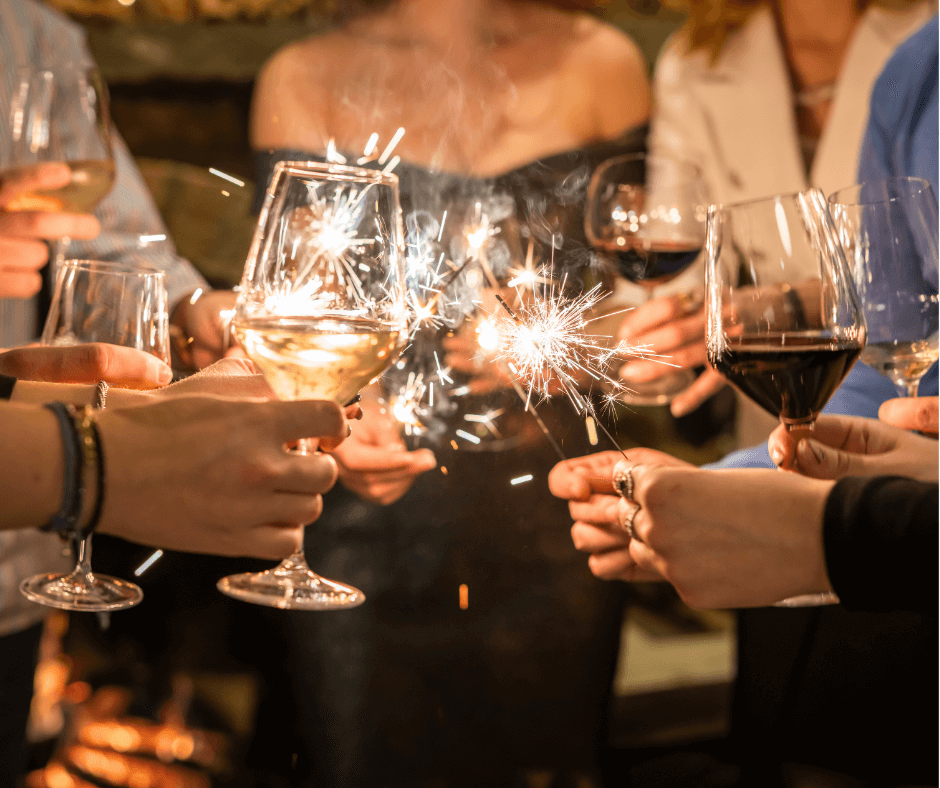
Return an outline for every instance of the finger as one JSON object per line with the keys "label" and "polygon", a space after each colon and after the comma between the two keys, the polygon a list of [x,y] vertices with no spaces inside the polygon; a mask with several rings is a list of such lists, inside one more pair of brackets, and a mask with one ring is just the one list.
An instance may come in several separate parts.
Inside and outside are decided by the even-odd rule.
{"label": "finger", "polygon": [[571,528],[572,542],[578,551],[591,553],[607,551],[621,547],[625,547],[630,540],[624,531],[614,531],[609,528],[601,527],[582,521],[576,521]]}
{"label": "finger", "polygon": [[40,238],[50,240],[66,237],[76,239],[93,239],[100,233],[100,225],[95,217],[89,214],[55,213],[44,211],[21,211],[9,213],[0,212],[0,235],[11,238],[32,239]]}
{"label": "finger", "polygon": [[651,329],[636,337],[634,341],[638,344],[654,348],[657,352],[666,353],[671,353],[688,345],[698,345],[704,349],[706,329],[705,322],[702,316],[697,315],[693,317],[674,319],[661,325]]}
{"label": "finger", "polygon": [[666,579],[667,566],[660,556],[656,553],[645,543],[639,540],[632,540],[628,548],[631,560],[637,565],[638,569],[648,575],[653,575],[655,579]]}
{"label": "finger", "polygon": [[169,366],[150,354],[135,349],[99,343],[65,347],[45,347],[37,346],[14,349],[0,355],[0,367],[8,374],[24,379],[68,383],[91,383],[104,380],[119,386],[149,388],[165,385],[172,379],[172,371]]}
{"label": "finger", "polygon": [[3,272],[20,271],[39,271],[46,263],[48,259],[48,246],[43,241],[30,239],[4,237],[0,237],[0,268]]}
{"label": "finger", "polygon": [[683,310],[678,298],[673,296],[667,296],[653,299],[627,312],[622,322],[618,334],[620,340],[634,341],[643,334],[681,315]]}
{"label": "finger", "polygon": [[357,403],[355,404],[346,406],[344,409],[344,415],[347,421],[356,420],[361,420],[363,416],[363,412],[361,406]]}
{"label": "finger", "polygon": [[566,500],[586,500],[590,497],[591,493],[587,470],[575,462],[567,460],[556,465],[550,472],[548,478],[549,490],[556,497]]}
{"label": "finger", "polygon": [[274,436],[280,445],[305,438],[324,437],[343,439],[348,435],[348,425],[339,406],[334,403],[323,400],[308,400],[304,401],[270,401],[262,405],[274,422]]}
{"label": "finger", "polygon": [[804,475],[819,479],[835,479],[850,475],[866,475],[865,470],[866,463],[863,455],[856,454],[825,446],[817,441],[804,438],[797,443],[796,456],[799,471]]}
{"label": "finger", "polygon": [[596,577],[606,580],[619,580],[627,582],[661,580],[661,576],[657,573],[642,569],[636,564],[627,548],[593,554],[588,560],[588,565],[591,571]]}
{"label": "finger", "polygon": [[690,387],[675,397],[670,406],[670,412],[677,418],[688,414],[700,407],[703,403],[727,385],[726,379],[714,369],[707,368]]}
{"label": "finger", "polygon": [[914,430],[933,435],[937,434],[940,429],[940,415],[938,411],[940,407],[940,397],[928,397],[898,398],[889,400],[881,404],[878,415],[880,420],[890,425],[909,430]]}
{"label": "finger", "polygon": [[355,451],[337,453],[337,460],[345,471],[362,474],[367,473],[384,473],[393,472],[422,473],[436,467],[436,458],[431,450],[423,449],[412,452],[393,450],[361,444],[357,444]]}
{"label": "finger", "polygon": [[674,373],[678,369],[686,369],[698,366],[704,366],[707,362],[707,354],[704,344],[700,344],[662,352],[653,358],[635,360],[628,363],[619,370],[620,377],[629,382],[649,382]]}
{"label": "finger", "polygon": [[306,496],[325,493],[333,487],[338,477],[338,468],[333,456],[326,454],[314,454],[304,455],[296,453],[290,453],[285,456],[274,481],[274,490],[279,493]]}
{"label": "finger", "polygon": [[368,501],[382,505],[388,505],[398,500],[409,490],[413,482],[413,477],[407,480],[393,483],[346,484],[347,487],[360,497]]}
{"label": "finger", "polygon": [[621,500],[619,496],[612,495],[594,494],[586,502],[576,501],[569,501],[569,512],[573,520],[599,526],[617,527],[618,506]]}
{"label": "finger", "polygon": [[49,190],[61,188],[71,182],[71,169],[63,163],[53,162],[34,165],[26,167],[12,168],[0,173],[0,207],[6,206],[11,200],[24,191]]}
{"label": "finger", "polygon": [[[291,555],[303,547],[304,524],[290,522],[284,523],[270,523],[251,528],[240,550],[228,553],[230,555],[247,556],[274,561],[278,561]],[[322,499],[319,499],[319,511],[304,522],[312,522],[316,520],[322,510]]]}
{"label": "finger", "polygon": [[42,284],[42,276],[38,272],[11,270],[0,270],[0,298],[6,298],[23,299],[30,298],[40,291]]}

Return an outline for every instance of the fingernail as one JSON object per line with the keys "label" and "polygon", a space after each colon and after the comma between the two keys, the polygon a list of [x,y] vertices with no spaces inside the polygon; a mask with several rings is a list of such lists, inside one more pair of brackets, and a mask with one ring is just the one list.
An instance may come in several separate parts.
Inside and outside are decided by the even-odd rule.
{"label": "fingernail", "polygon": [[774,464],[779,467],[783,464],[785,457],[784,453],[778,448],[774,448],[770,453],[771,458]]}
{"label": "fingernail", "polygon": [[172,368],[163,365],[158,374],[157,379],[159,385],[168,385],[172,381],[173,375]]}
{"label": "fingernail", "polygon": [[670,411],[673,416],[677,418],[687,415],[692,409],[690,405],[682,402],[673,402],[670,406]]}

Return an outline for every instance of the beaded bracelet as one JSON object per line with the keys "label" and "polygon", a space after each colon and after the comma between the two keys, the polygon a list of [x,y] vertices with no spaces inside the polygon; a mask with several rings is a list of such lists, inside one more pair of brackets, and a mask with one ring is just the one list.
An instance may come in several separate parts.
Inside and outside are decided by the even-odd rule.
{"label": "beaded bracelet", "polygon": [[99,441],[100,435],[97,436],[91,410],[85,408],[71,408],[70,414],[75,426],[81,448],[83,465],[83,480],[95,473],[99,473],[97,495],[93,513],[85,527],[73,529],[80,532],[83,537],[88,535],[97,524],[95,513],[100,517],[101,492],[100,467],[99,463],[100,451]]}
{"label": "beaded bracelet", "polygon": [[63,402],[50,402],[43,406],[54,413],[58,421],[62,438],[64,461],[63,496],[59,510],[49,521],[40,527],[43,531],[55,532],[64,537],[75,531],[82,511],[84,499],[83,474],[83,464],[80,460],[81,450],[77,428],[71,414],[70,407]]}

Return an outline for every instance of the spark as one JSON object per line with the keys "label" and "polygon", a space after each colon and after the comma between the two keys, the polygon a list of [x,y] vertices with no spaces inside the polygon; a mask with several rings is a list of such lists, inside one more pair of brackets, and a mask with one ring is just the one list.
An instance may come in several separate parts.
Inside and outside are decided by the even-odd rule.
{"label": "spark", "polygon": [[448,369],[442,368],[437,352],[438,351],[434,351],[434,357],[437,369],[437,373],[439,381],[441,384],[454,382],[452,378],[447,374]]}
{"label": "spark", "polygon": [[347,160],[346,157],[339,153],[336,148],[334,138],[330,138],[328,142],[326,154],[326,161],[333,163],[346,164]]}
{"label": "spark", "polygon": [[134,576],[140,577],[145,572],[163,555],[163,549],[158,549],[151,554],[134,572]]}
{"label": "spark", "polygon": [[522,476],[511,479],[510,482],[511,485],[516,485],[528,482],[534,479],[533,474],[527,474]]}
{"label": "spark", "polygon": [[378,160],[378,165],[384,165],[394,149],[405,133],[405,127],[399,127],[393,136]]}
{"label": "spark", "polygon": [[442,237],[443,232],[445,223],[447,218],[447,209],[443,213],[436,241],[440,242]]}
{"label": "spark", "polygon": [[499,409],[490,410],[482,414],[464,414],[464,420],[473,423],[478,423],[483,424],[492,435],[499,440],[502,436],[494,423],[505,411],[504,407]]}
{"label": "spark", "polygon": [[411,372],[406,381],[395,394],[391,395],[388,400],[389,410],[394,418],[402,425],[407,435],[421,435],[424,431],[423,417],[426,409],[422,408],[422,401],[428,388],[424,381],[424,374]]}
{"label": "spark", "polygon": [[209,172],[214,175],[241,187],[245,187],[245,182],[233,176],[213,168],[209,168]]}
{"label": "spark", "polygon": [[149,243],[156,242],[165,241],[168,237],[164,234],[156,234],[152,235],[142,235],[139,239],[141,243],[145,245]]}
{"label": "spark", "polygon": [[373,132],[370,136],[363,152],[363,157],[369,157],[374,151],[376,147],[379,137],[378,133]]}
{"label": "spark", "polygon": [[480,444],[481,442],[480,438],[476,436],[466,432],[460,429],[455,430],[455,434],[475,444]]}

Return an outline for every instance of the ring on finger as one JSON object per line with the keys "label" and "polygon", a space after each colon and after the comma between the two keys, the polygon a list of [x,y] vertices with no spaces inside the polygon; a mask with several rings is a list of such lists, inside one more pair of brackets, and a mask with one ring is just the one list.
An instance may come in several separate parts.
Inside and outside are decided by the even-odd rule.
{"label": "ring on finger", "polygon": [[620,461],[614,468],[612,476],[612,483],[614,488],[625,501],[632,501],[635,487],[632,471],[634,466],[624,461]]}
{"label": "ring on finger", "polygon": [[630,501],[625,501],[620,507],[618,513],[618,520],[621,527],[626,533],[631,540],[643,541],[637,538],[634,529],[634,520],[641,507],[637,503]]}

